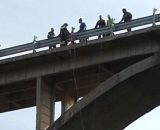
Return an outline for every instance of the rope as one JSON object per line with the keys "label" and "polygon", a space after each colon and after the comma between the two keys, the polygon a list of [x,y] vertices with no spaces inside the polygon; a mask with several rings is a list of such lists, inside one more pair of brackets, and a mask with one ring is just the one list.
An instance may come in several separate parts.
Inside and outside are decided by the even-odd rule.
{"label": "rope", "polygon": [[[72,67],[73,67],[72,72],[75,86],[76,90],[76,97],[78,100],[78,88],[76,76],[75,72],[75,68],[73,63],[73,59],[74,59],[76,58],[76,54],[75,43],[73,45],[74,50],[73,48],[73,57],[72,59],[72,49],[70,55],[71,59],[70,57],[71,61],[70,59],[71,63]],[[82,112],[80,109],[80,121],[82,128],[82,130],[85,130],[83,117]],[[78,105],[80,104],[76,104]],[[80,106],[78,106],[78,107],[79,107]]]}
{"label": "rope", "polygon": [[[78,98],[78,86],[76,77],[75,68],[73,63],[73,59],[76,59],[76,51],[75,44],[77,43],[73,43],[73,57],[72,54],[72,50],[70,50],[70,61],[73,69],[72,70],[73,77],[76,90],[76,98]],[[92,116],[93,114],[93,119],[91,123],[91,129],[94,129],[94,124],[95,120],[94,122],[95,118],[96,104],[96,99],[94,105],[95,108],[93,108],[93,112]],[[84,121],[84,119],[82,114],[82,110],[80,110],[80,121],[82,128],[82,130],[85,130]],[[99,82],[100,76],[100,74],[99,76],[101,66],[99,63],[98,67],[97,84]],[[101,53],[102,49],[102,43],[98,44],[100,45],[99,49],[99,53]],[[79,105],[78,103],[77,105]]]}

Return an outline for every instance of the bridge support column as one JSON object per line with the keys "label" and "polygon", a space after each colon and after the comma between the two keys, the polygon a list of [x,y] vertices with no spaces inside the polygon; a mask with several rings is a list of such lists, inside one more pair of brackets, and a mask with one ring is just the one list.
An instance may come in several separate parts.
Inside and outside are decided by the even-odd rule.
{"label": "bridge support column", "polygon": [[45,130],[50,124],[54,122],[55,103],[54,91],[53,93],[51,85],[45,81],[45,80],[40,77],[38,77],[37,79],[37,83],[36,100],[37,111],[36,116],[36,130]]}
{"label": "bridge support column", "polygon": [[75,105],[73,104],[77,101],[76,100],[73,96],[69,95],[69,93],[65,93],[62,100],[62,108],[61,113],[63,113],[69,109],[72,105]]}

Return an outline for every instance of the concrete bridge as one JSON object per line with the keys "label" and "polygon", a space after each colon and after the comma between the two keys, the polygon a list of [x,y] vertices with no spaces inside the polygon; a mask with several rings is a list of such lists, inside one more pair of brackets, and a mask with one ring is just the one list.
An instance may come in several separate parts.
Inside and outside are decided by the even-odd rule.
{"label": "concrete bridge", "polygon": [[[160,91],[158,78],[160,69],[159,68],[160,26],[156,26],[147,28],[100,39],[91,40],[86,43],[76,44],[54,49],[12,58],[6,59],[0,61],[0,112],[4,112],[35,106],[37,107],[37,130],[42,130],[49,126],[48,130],[69,130],[67,129],[86,130],[97,129],[102,130],[106,129],[115,130],[119,130],[124,128],[129,124],[142,115],[160,104],[160,99],[159,91]],[[62,101],[62,116],[54,123],[54,106],[56,101]],[[82,100],[78,101],[79,97],[84,97]]]}

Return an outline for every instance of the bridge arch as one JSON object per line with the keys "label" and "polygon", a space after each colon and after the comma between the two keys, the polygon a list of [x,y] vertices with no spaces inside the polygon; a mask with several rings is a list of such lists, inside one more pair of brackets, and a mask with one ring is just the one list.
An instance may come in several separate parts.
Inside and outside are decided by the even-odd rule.
{"label": "bridge arch", "polygon": [[159,78],[160,76],[159,53],[155,55],[150,57],[133,65],[132,65],[118,73],[109,79],[100,84],[96,89],[92,91],[84,98],[76,104],[59,118],[55,123],[48,128],[48,130],[88,130],[102,130],[106,129],[113,130],[119,130],[123,129],[137,119],[143,115],[156,107],[160,104],[160,82]]}

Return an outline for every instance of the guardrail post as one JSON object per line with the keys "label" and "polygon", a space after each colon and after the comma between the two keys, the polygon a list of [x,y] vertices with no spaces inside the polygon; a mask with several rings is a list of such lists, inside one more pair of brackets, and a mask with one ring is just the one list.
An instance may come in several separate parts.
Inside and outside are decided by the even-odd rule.
{"label": "guardrail post", "polygon": [[110,27],[110,33],[112,34],[110,34],[113,38],[114,35],[113,28],[114,30],[114,25]]}
{"label": "guardrail post", "polygon": [[157,10],[155,7],[153,10],[153,17],[152,26],[156,26],[155,22],[156,14],[155,14]]}
{"label": "guardrail post", "polygon": [[37,40],[37,36],[34,35],[33,42],[33,53],[36,53],[35,46],[36,42],[37,44],[36,38]]}
{"label": "guardrail post", "polygon": [[72,26],[71,35],[71,43],[74,44],[75,36],[74,32],[75,28],[73,27]]}

